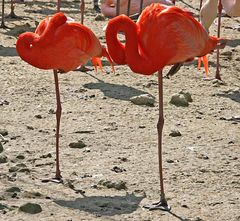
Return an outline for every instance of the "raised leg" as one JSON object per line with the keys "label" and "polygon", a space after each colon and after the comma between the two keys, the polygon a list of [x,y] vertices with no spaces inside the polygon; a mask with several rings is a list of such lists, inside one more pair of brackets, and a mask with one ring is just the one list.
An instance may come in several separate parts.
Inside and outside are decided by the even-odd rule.
{"label": "raised leg", "polygon": [[[217,37],[220,38],[220,35],[221,21],[222,5],[221,0],[219,0],[218,5],[218,26]],[[216,73],[215,78],[219,80],[221,80],[220,71],[220,61],[219,63],[220,57],[219,59],[220,55],[220,50],[221,49],[217,48],[217,56]]]}
{"label": "raised leg", "polygon": [[144,208],[146,208],[150,210],[158,210],[158,209],[166,211],[170,211],[171,207],[168,204],[165,197],[164,188],[163,176],[162,157],[162,132],[164,123],[163,106],[163,92],[162,75],[162,71],[161,69],[158,73],[158,78],[159,98],[159,119],[157,124],[158,136],[158,150],[159,166],[160,186],[160,200],[159,202],[144,206]]}

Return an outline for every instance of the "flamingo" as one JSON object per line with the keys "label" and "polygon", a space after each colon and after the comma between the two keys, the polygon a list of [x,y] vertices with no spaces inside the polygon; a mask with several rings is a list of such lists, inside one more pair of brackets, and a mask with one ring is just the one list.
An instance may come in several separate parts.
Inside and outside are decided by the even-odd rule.
{"label": "flamingo", "polygon": [[[217,16],[218,14],[218,27],[217,36],[220,37],[220,36],[221,14],[223,9],[228,16],[233,17],[239,17],[240,15],[240,0],[207,0],[202,7],[200,11],[200,21],[201,23],[208,32],[210,27],[214,20]],[[218,48],[217,53],[217,58],[216,73],[215,77],[216,79],[221,80],[220,71],[219,57],[220,53]],[[202,2],[202,0],[201,0],[201,4]]]}
{"label": "flamingo", "polygon": [[107,17],[114,17],[117,15],[121,14],[132,15],[141,12],[143,8],[144,8],[152,3],[156,2],[159,3],[169,5],[173,5],[173,1],[171,0],[126,0],[120,0],[122,1],[116,0],[102,0],[100,1],[101,5],[102,6],[100,6],[102,14]]}
{"label": "flamingo", "polygon": [[[159,166],[160,188],[160,201],[144,207],[150,210],[159,209],[170,211],[170,208],[165,197],[163,178],[162,157],[162,133],[164,121],[163,110],[163,97],[162,74],[162,70],[165,66],[184,62],[188,60],[192,60],[195,56],[203,56],[217,48],[225,46],[227,40],[214,37],[209,37],[205,30],[198,21],[194,19],[190,13],[175,6],[167,6],[160,4],[152,4],[145,8],[135,24],[130,18],[125,15],[121,15],[114,18],[109,21],[106,30],[106,40],[109,53],[114,62],[121,65],[127,64],[133,72],[145,75],[151,75],[158,71],[159,108],[159,117],[157,125],[158,135],[158,152]],[[125,33],[126,42],[124,46],[118,39],[117,36],[119,32]]]}
{"label": "flamingo", "polygon": [[62,13],[56,13],[51,19],[47,18],[41,21],[35,32],[36,33],[28,32],[24,33],[19,36],[16,44],[16,48],[19,55],[22,59],[31,65],[38,68],[47,70],[49,69],[53,69],[55,83],[56,99],[57,103],[56,116],[56,173],[54,178],[44,181],[62,182],[62,178],[60,170],[59,155],[59,136],[61,113],[62,108],[61,105],[59,88],[58,77],[58,73],[65,73],[70,71],[85,63],[91,59],[95,67],[98,63],[101,69],[101,64],[100,57],[103,56],[107,57],[112,65],[112,63],[107,51],[100,43],[98,39],[90,29],[78,23],[67,21],[67,17]]}

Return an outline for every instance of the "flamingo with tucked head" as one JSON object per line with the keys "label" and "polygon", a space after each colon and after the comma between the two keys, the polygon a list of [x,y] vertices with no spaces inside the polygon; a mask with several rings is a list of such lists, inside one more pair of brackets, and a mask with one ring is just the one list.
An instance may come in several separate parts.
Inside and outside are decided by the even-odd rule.
{"label": "flamingo with tucked head", "polygon": [[[159,117],[157,125],[158,135],[158,151],[159,165],[160,187],[160,201],[151,205],[145,207],[151,210],[157,209],[170,210],[165,196],[163,181],[162,154],[162,133],[164,121],[163,112],[163,97],[162,74],[162,70],[165,66],[184,62],[192,59],[197,56],[203,56],[215,49],[219,47],[224,47],[227,41],[214,37],[209,37],[207,33],[200,23],[187,11],[181,9],[175,6],[167,6],[160,4],[152,4],[145,8],[135,24],[130,18],[125,15],[118,16],[110,20],[106,29],[106,40],[109,53],[115,63],[122,65],[128,65],[133,72],[145,75],[151,75],[158,71],[159,103]],[[125,33],[126,42],[124,46],[117,38],[119,32]]]}
{"label": "flamingo with tucked head", "polygon": [[103,56],[107,57],[111,63],[112,63],[105,48],[100,43],[98,39],[90,29],[78,23],[67,21],[67,17],[62,13],[56,13],[51,19],[47,18],[41,21],[35,32],[36,33],[27,32],[20,35],[17,41],[16,46],[17,52],[22,59],[31,65],[38,68],[47,70],[49,69],[53,69],[54,75],[57,105],[56,114],[57,125],[56,126],[56,173],[54,178],[49,181],[62,182],[62,177],[60,172],[59,155],[59,136],[61,113],[61,105],[59,88],[58,77],[58,73],[65,73],[75,69],[81,65],[85,64],[88,60],[92,60],[95,66],[99,64],[101,68],[101,64],[100,57]]}

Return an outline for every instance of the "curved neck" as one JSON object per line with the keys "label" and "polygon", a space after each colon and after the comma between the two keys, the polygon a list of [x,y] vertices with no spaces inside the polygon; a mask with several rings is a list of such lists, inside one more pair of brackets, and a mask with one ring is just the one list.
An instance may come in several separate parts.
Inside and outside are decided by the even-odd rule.
{"label": "curved neck", "polygon": [[[144,53],[141,46],[140,40],[138,36],[138,28],[136,24],[128,17],[124,15],[121,15],[117,17],[110,20],[106,29],[106,40],[109,52],[111,56],[115,63],[120,64],[128,64],[132,71],[138,73],[148,75],[154,73],[156,69],[149,58]],[[118,41],[117,35],[120,31],[124,32],[126,40],[125,46]]]}
{"label": "curved neck", "polygon": [[36,60],[35,57],[36,54],[32,53],[32,44],[33,44],[35,40],[39,38],[39,36],[35,34],[30,32],[26,32],[26,33],[20,35],[17,41],[16,45],[16,49],[20,57],[25,61],[31,64],[32,61]]}

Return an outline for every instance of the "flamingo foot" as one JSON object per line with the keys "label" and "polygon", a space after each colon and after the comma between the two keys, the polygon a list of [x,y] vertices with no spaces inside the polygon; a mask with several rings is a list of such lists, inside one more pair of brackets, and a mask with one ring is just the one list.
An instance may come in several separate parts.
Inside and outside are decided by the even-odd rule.
{"label": "flamingo foot", "polygon": [[9,15],[8,15],[5,17],[10,18],[17,19],[22,17],[16,15],[14,12],[15,11],[11,11]]}
{"label": "flamingo foot", "polygon": [[153,210],[157,210],[170,211],[171,209],[171,208],[168,204],[166,200],[167,199],[161,199],[160,201],[156,203],[150,204],[143,206],[145,208],[151,211]]}
{"label": "flamingo foot", "polygon": [[59,184],[59,183],[63,183],[63,180],[61,176],[59,177],[56,176],[56,177],[48,179],[43,179],[42,182],[45,183],[51,182]]}
{"label": "flamingo foot", "polygon": [[88,68],[82,65],[83,66],[81,66],[78,68],[73,71],[77,71],[86,72],[94,70],[89,68]]}

